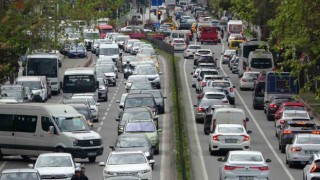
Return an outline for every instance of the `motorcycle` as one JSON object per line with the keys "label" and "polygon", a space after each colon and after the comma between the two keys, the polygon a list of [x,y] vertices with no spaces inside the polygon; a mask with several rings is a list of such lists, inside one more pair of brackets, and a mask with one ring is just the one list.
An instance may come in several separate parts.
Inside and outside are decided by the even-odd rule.
{"label": "motorcycle", "polygon": [[126,66],[123,73],[124,73],[124,78],[127,79],[128,79],[129,76],[132,75],[133,71],[133,69],[128,66]]}

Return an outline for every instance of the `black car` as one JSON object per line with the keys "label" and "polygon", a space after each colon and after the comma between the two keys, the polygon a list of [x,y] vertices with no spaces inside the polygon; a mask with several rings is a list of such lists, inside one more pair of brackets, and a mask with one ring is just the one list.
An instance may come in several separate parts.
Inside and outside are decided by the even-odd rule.
{"label": "black car", "polygon": [[289,102],[296,101],[293,97],[293,95],[275,94],[276,95],[272,95],[269,100],[267,100],[264,102],[265,104],[264,110],[266,114],[268,122],[274,120],[274,116],[276,112],[280,106],[283,102]]}
{"label": "black car", "polygon": [[154,96],[156,104],[157,104],[158,108],[159,115],[160,114],[164,114],[165,112],[165,104],[164,99],[168,98],[166,97],[164,97],[161,92],[160,90],[156,89],[154,90],[143,90],[139,93],[150,93]]}
{"label": "black car", "polygon": [[311,121],[304,121],[290,120],[286,120],[283,125],[278,128],[280,128],[279,141],[279,150],[281,150],[281,153],[285,153],[285,149],[287,144],[291,144],[292,141],[296,134],[300,134],[303,133],[307,134],[316,133],[318,134],[317,127],[315,123]]}
{"label": "black car", "polygon": [[139,150],[143,151],[148,160],[149,160],[153,159],[153,155],[154,155],[152,146],[148,138],[145,134],[123,134],[119,136],[118,137],[114,146],[110,146],[110,148],[114,151],[135,151]]}

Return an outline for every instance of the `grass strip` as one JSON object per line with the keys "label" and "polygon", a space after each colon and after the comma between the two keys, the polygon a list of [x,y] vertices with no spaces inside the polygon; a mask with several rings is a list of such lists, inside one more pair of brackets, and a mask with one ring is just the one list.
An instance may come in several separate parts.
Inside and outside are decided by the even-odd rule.
{"label": "grass strip", "polygon": [[299,94],[301,95],[299,95],[301,99],[309,105],[312,111],[320,115],[320,99],[318,99],[316,93],[313,93],[309,91],[305,91],[301,93]]}

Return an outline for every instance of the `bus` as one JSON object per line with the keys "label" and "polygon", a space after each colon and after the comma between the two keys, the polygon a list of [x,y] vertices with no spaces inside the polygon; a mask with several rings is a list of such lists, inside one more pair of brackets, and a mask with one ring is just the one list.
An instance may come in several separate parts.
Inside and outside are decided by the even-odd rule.
{"label": "bus", "polygon": [[66,69],[66,70],[63,77],[63,83],[62,88],[63,92],[63,96],[68,99],[69,97],[70,99],[73,94],[80,93],[93,93],[96,100],[98,97],[98,93],[99,83],[97,80],[96,76],[96,72],[94,68],[80,67],[78,68],[70,68]]}
{"label": "bus", "polygon": [[59,68],[61,68],[61,62],[64,56],[57,51],[55,51],[47,52],[39,51],[34,54],[27,56],[27,58],[24,75],[29,76],[46,76],[51,86],[51,90],[52,94],[59,94],[61,89],[60,84],[61,84],[59,78]]}
{"label": "bus", "polygon": [[99,30],[100,36],[100,37],[104,39],[108,33],[115,32],[114,28],[112,27],[114,26],[108,25],[97,25],[97,29]]}

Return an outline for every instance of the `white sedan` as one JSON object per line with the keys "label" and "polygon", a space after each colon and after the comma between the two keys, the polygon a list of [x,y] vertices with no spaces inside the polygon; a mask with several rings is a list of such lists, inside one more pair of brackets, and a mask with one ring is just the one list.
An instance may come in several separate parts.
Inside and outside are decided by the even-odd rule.
{"label": "white sedan", "polygon": [[232,179],[253,180],[268,180],[269,178],[269,167],[267,163],[272,161],[269,159],[265,160],[261,152],[257,151],[230,151],[226,156],[225,158],[218,158],[218,161],[223,162],[222,166],[219,169],[219,175],[221,180],[228,179]]}
{"label": "white sedan", "polygon": [[174,38],[171,44],[173,47],[175,52],[176,51],[182,51],[186,49],[187,47],[187,45],[184,39],[182,38]]}
{"label": "white sedan", "polygon": [[243,125],[237,124],[218,124],[213,132],[210,133],[209,138],[209,150],[211,155],[214,155],[216,151],[227,150],[250,150],[251,143],[251,139],[249,135],[252,132],[250,131],[247,132]]}
{"label": "white sedan", "polygon": [[152,171],[151,164],[153,164],[156,162],[153,160],[148,160],[147,158],[142,151],[128,151],[116,152],[114,151],[110,153],[106,163],[102,162],[99,163],[100,166],[105,166],[103,172],[103,176],[105,180],[109,177],[115,176],[118,175],[139,175],[140,179],[152,180],[153,176],[152,175]]}
{"label": "white sedan", "polygon": [[191,57],[192,59],[194,55],[198,49],[201,49],[201,46],[199,45],[188,45],[188,47],[184,50],[183,57],[185,58],[189,58]]}
{"label": "white sedan", "polygon": [[244,72],[243,77],[239,79],[240,89],[240,90],[247,89],[254,89],[254,82],[257,78],[259,76],[260,72],[254,72],[248,71],[250,72]]}
{"label": "white sedan", "polygon": [[286,164],[289,164],[290,169],[293,165],[298,164],[306,164],[309,160],[312,154],[316,154],[320,152],[320,136],[317,134],[297,134],[294,139],[293,138],[292,144],[286,146]]}

